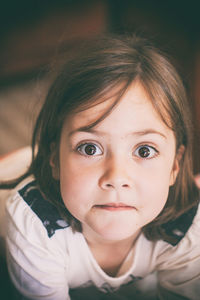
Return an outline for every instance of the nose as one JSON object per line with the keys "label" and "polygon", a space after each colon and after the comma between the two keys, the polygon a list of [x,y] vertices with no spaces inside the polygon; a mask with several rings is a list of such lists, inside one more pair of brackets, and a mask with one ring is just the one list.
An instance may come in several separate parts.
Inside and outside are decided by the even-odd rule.
{"label": "nose", "polygon": [[106,163],[105,164],[105,168],[102,176],[100,177],[99,182],[100,187],[105,190],[113,190],[128,189],[132,187],[132,182],[131,178],[129,174],[129,166],[127,163],[120,161],[121,162],[113,161],[113,160]]}

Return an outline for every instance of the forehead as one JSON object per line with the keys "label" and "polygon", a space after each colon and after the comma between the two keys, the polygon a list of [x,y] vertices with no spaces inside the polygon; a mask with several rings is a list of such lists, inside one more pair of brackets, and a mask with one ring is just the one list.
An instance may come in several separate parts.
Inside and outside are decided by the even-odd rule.
{"label": "forehead", "polygon": [[[108,130],[114,129],[115,126],[116,131],[121,129],[119,123],[123,121],[123,128],[128,130],[131,124],[134,128],[140,130],[143,126],[145,130],[148,126],[156,128],[169,129],[164,123],[158,113],[153,106],[151,101],[148,95],[142,86],[139,82],[134,82],[128,89],[125,93],[116,104],[112,110],[107,114],[110,109],[115,101],[116,101],[115,97],[111,97],[106,100],[83,111],[76,113],[72,114],[66,121],[64,127],[68,126],[66,127],[72,132],[85,127],[89,126],[95,122],[95,127],[104,127]],[[105,114],[106,118],[102,118]],[[95,121],[100,120],[99,123]]]}

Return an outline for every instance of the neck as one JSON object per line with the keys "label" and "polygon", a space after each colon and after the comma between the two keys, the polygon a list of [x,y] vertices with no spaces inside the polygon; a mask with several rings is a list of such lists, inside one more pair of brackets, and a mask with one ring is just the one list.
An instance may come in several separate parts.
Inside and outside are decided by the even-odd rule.
{"label": "neck", "polygon": [[82,226],[83,231],[82,232],[87,242],[90,247],[120,247],[120,248],[124,246],[131,245],[133,245],[137,238],[141,230],[138,230],[135,232],[130,236],[120,239],[112,239],[103,237],[95,232],[88,226],[86,225],[87,226]]}
{"label": "neck", "polygon": [[[112,241],[104,239],[100,239],[99,237],[91,238],[91,236],[90,235],[86,236],[84,235],[90,249],[95,259],[99,265],[103,270],[106,273],[110,276],[115,277],[130,251],[133,248],[137,238],[139,234],[139,231],[132,236],[122,240]],[[126,267],[130,267],[129,265]]]}

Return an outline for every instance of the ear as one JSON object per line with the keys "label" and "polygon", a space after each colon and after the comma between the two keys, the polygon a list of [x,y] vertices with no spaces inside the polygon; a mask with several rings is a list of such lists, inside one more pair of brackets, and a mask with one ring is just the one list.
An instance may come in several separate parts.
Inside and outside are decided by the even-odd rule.
{"label": "ear", "polygon": [[52,176],[55,180],[59,180],[60,178],[59,161],[59,157],[58,150],[54,142],[53,144],[52,142],[51,147],[51,151],[49,163],[51,167],[52,172]]}
{"label": "ear", "polygon": [[182,159],[185,149],[186,148],[182,145],[181,145],[178,150],[175,157],[173,167],[171,173],[170,182],[170,186],[172,186],[175,182],[180,169],[180,163]]}
{"label": "ear", "polygon": [[200,189],[200,174],[195,175],[195,179],[194,177],[195,181],[195,182],[198,188]]}

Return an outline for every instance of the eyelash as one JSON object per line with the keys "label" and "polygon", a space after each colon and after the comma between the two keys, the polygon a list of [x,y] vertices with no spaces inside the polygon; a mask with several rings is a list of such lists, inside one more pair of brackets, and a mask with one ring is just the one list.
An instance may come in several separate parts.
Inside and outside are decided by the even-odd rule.
{"label": "eyelash", "polygon": [[[102,154],[103,154],[103,149],[102,151],[101,147],[96,144],[92,142],[86,142],[82,144],[81,144],[76,147],[76,151],[77,151],[82,155],[87,157],[91,157],[95,155],[90,155],[86,153],[85,154],[81,152],[81,149],[85,146],[91,146],[96,148],[96,149],[98,148],[101,152],[101,153],[94,156],[98,156]],[[93,149],[94,151],[94,148]]]}
{"label": "eyelash", "polygon": [[[149,157],[142,157],[138,155],[136,155],[138,158],[147,160],[148,159],[152,159],[158,156],[159,155],[159,151],[154,147],[147,144],[143,144],[139,146],[138,146],[134,152],[134,154],[137,150],[138,152],[143,148],[145,148],[149,150],[150,153],[151,150],[155,151],[153,152],[155,153],[150,156],[152,157],[147,156]],[[150,150],[148,149],[152,149]]]}
{"label": "eyelash", "polygon": [[[82,144],[79,144],[76,148],[76,152],[77,150],[80,154],[89,158],[95,156],[99,156],[103,154],[103,151],[101,147],[96,144],[92,142],[86,142]],[[159,151],[154,147],[147,144],[143,144],[139,146],[133,151],[133,155],[134,155],[139,158],[143,160],[145,159],[146,160],[155,158],[159,153]],[[148,156],[146,157],[142,157],[141,154],[139,156],[139,152],[136,156],[135,153],[140,151],[143,148],[146,148],[145,150],[143,153],[144,155],[146,150],[146,154],[148,154]],[[82,152],[83,150],[82,148],[87,146],[91,146],[90,150],[89,147],[88,149],[90,152],[91,150],[91,154],[84,153]],[[154,152],[155,153],[150,156],[152,157],[148,157],[152,149]],[[96,153],[97,149],[99,149],[100,153],[97,153],[96,155],[92,155]],[[96,152],[92,153],[94,151]]]}

